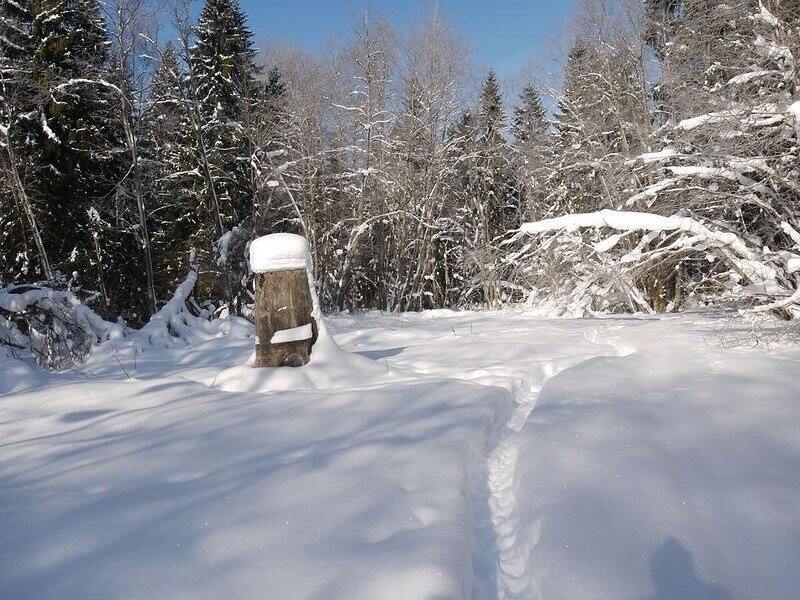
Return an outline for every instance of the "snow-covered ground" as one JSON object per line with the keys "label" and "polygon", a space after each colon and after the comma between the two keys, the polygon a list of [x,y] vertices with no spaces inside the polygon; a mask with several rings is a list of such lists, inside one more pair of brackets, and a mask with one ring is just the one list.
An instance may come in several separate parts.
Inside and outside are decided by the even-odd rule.
{"label": "snow-covered ground", "polygon": [[235,321],[211,324],[184,348],[144,348],[116,340],[103,345],[84,368],[60,374],[33,373],[0,359],[0,499],[0,598],[27,599],[145,598],[408,599],[474,598],[659,600],[797,598],[800,571],[800,350],[725,350],[717,344],[712,320],[701,316],[549,320],[511,310],[500,313],[371,314],[331,319],[329,324],[346,355],[326,350],[325,358],[299,370],[248,370],[245,365],[254,341],[249,326]]}

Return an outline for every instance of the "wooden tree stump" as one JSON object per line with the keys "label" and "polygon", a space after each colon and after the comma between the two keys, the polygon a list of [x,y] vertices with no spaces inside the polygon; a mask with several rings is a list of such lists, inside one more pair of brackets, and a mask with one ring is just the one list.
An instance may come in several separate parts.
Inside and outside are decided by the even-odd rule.
{"label": "wooden tree stump", "polygon": [[[257,340],[255,367],[303,366],[309,362],[312,347],[317,337],[317,321],[312,317],[313,301],[309,288],[307,274],[305,268],[255,274],[255,316]],[[307,332],[307,339],[287,339],[281,336],[281,332],[289,332],[288,338],[305,336],[304,325]]]}
{"label": "wooden tree stump", "polygon": [[310,361],[312,348],[318,337],[318,325],[314,317],[315,301],[309,279],[310,261],[307,244],[304,238],[289,234],[273,234],[256,239],[251,245],[251,265],[255,274],[255,315],[256,339],[255,367],[301,367]]}

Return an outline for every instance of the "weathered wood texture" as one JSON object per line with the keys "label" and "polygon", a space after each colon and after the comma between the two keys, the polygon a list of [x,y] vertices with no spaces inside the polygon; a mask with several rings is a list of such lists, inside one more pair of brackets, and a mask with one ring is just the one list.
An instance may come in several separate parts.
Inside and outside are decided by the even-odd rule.
{"label": "weathered wood texture", "polygon": [[[309,362],[312,348],[317,338],[317,324],[312,316],[313,302],[305,268],[262,273],[255,274],[255,321],[257,338],[255,367],[303,366]],[[276,332],[299,327],[312,324],[313,335],[311,339],[277,344],[269,343]]]}

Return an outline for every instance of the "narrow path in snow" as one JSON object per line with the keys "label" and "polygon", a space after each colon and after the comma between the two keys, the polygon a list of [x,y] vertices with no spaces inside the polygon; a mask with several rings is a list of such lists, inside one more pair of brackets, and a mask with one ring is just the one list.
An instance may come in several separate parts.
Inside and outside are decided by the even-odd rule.
{"label": "narrow path in snow", "polygon": [[475,565],[477,582],[473,594],[474,600],[501,600],[523,598],[531,583],[526,571],[528,555],[536,540],[519,539],[515,496],[513,481],[519,454],[519,436],[534,407],[544,383],[561,371],[555,363],[545,362],[542,366],[543,382],[533,387],[521,386],[515,395],[513,408],[507,421],[500,425],[492,440],[481,475],[485,480],[484,486],[479,485],[473,500],[476,504],[476,550]]}
{"label": "narrow path in snow", "polygon": [[541,388],[537,387],[515,399],[515,405],[507,422],[501,425],[494,438],[494,442],[490,448],[481,475],[485,481],[474,499],[478,506],[477,511],[484,513],[476,515],[476,574],[479,581],[474,590],[474,600],[489,600],[519,597],[529,585],[526,576],[527,557],[525,540],[519,540],[517,536],[518,526],[513,481],[519,450],[518,441],[519,435],[533,408]]}
{"label": "narrow path in snow", "polygon": [[[515,386],[515,403],[507,421],[499,426],[491,440],[485,464],[478,475],[484,482],[476,482],[473,498],[474,507],[476,554],[474,562],[476,581],[473,591],[473,600],[531,600],[535,582],[527,571],[528,559],[538,540],[534,537],[520,538],[514,484],[514,477],[519,456],[519,441],[522,430],[534,409],[541,390],[551,378],[594,358],[609,354],[600,350],[595,356],[563,357],[540,361],[541,372],[536,385],[524,384]],[[629,354],[633,350],[612,345],[617,356]],[[598,343],[599,332],[593,332],[585,337],[589,343]]]}
{"label": "narrow path in snow", "polygon": [[374,329],[360,335],[373,353],[392,352],[392,365],[402,372],[451,379],[460,379],[491,388],[502,388],[509,392],[511,401],[487,435],[485,443],[472,458],[467,492],[469,511],[465,518],[471,534],[472,580],[465,582],[465,596],[475,600],[531,600],[536,597],[537,575],[528,572],[530,560],[540,537],[536,530],[521,526],[514,481],[518,466],[522,433],[546,383],[556,375],[594,358],[627,355],[635,350],[620,343],[614,331],[624,326],[618,323],[598,321],[571,322],[565,327],[559,322],[524,319],[510,327],[501,315],[487,314],[480,317],[449,315],[441,320],[424,317],[398,317],[393,328]]}
{"label": "narrow path in snow", "polygon": [[516,598],[527,588],[529,583],[525,576],[529,553],[533,544],[534,540],[517,540],[518,525],[513,480],[519,453],[519,435],[534,407],[541,388],[537,388],[519,400],[497,446],[488,456],[488,480],[491,493],[490,506],[496,535],[498,555],[498,572],[497,576],[498,598]]}

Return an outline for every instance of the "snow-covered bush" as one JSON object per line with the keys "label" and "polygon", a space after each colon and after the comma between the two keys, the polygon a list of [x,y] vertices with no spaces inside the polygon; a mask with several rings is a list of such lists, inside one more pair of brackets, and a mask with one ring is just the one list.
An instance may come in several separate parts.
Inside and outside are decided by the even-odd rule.
{"label": "snow-covered bush", "polygon": [[789,251],[774,251],[756,244],[728,228],[708,224],[682,214],[666,217],[649,213],[604,210],[599,212],[575,214],[525,224],[507,243],[511,251],[506,259],[511,278],[524,283],[535,295],[556,298],[560,312],[571,314],[630,311],[660,312],[672,310],[688,299],[705,303],[731,299],[747,304],[754,312],[774,312],[788,318],[800,317],[800,234],[787,223],[781,224],[795,246]]}
{"label": "snow-covered bush", "polygon": [[198,278],[197,269],[195,265],[182,284],[176,289],[172,298],[139,330],[129,329],[121,319],[116,323],[105,321],[71,291],[60,291],[41,285],[13,285],[0,289],[0,353],[49,369],[57,369],[69,367],[86,359],[94,347],[105,342],[126,340],[138,347],[149,346],[169,347],[176,342],[184,343],[194,329],[203,327],[213,311],[201,308],[192,297]]}
{"label": "snow-covered bush", "polygon": [[112,323],[104,320],[72,293],[35,285],[17,285],[0,289],[0,348],[12,357],[35,363],[44,368],[64,368],[82,360],[89,354],[94,345],[110,340],[120,338],[124,335],[124,326],[120,323]]}

